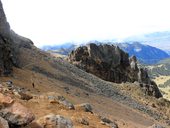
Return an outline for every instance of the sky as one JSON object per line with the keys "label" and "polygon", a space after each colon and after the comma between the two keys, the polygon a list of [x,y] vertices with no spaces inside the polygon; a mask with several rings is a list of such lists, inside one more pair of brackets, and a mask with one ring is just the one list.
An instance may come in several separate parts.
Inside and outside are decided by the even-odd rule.
{"label": "sky", "polygon": [[115,39],[118,41],[120,41],[127,37],[139,34],[148,33],[158,31],[166,31],[170,30],[170,18],[169,14],[170,10],[170,0],[1,0],[3,4],[7,18],[10,24],[12,29],[17,33],[21,35],[29,38],[33,41],[36,46],[40,47],[44,45],[52,45],[59,44],[67,42],[79,42],[93,40],[108,40]]}

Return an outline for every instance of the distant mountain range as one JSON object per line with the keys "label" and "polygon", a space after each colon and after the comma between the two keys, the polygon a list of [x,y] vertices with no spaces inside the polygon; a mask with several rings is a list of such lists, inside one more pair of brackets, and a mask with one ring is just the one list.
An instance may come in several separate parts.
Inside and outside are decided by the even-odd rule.
{"label": "distant mountain range", "polygon": [[168,52],[170,53],[170,31],[164,31],[162,32],[156,32],[147,34],[132,36],[125,39],[122,41],[129,42],[135,42],[133,41],[141,42],[143,44],[147,44],[151,46],[153,46]]}
{"label": "distant mountain range", "polygon": [[49,45],[43,46],[41,49],[45,51],[50,51],[54,53],[65,55],[67,55],[78,46],[79,45],[77,45],[73,43],[66,43],[64,44],[51,46]]}
{"label": "distant mountain range", "polygon": [[148,45],[142,44],[138,42],[135,42],[131,43],[119,43],[115,44],[117,45],[122,49],[128,53],[129,53],[130,56],[135,55],[141,63],[148,64],[153,64],[158,62],[163,59],[168,58],[169,58],[169,56],[166,52],[162,50]]}
{"label": "distant mountain range", "polygon": [[[129,53],[130,56],[135,55],[141,63],[148,64],[153,64],[158,62],[163,59],[168,58],[170,57],[166,52],[162,50],[148,45],[142,44],[138,42],[128,43],[113,43],[109,42],[108,44],[113,44],[118,46],[122,49],[128,53]],[[42,49],[46,51],[50,51],[54,53],[65,55],[67,55],[73,50],[79,46],[73,43],[67,43],[65,44],[53,46],[44,46]],[[102,44],[102,42],[95,41],[96,44]],[[93,42],[94,44],[94,41]]]}

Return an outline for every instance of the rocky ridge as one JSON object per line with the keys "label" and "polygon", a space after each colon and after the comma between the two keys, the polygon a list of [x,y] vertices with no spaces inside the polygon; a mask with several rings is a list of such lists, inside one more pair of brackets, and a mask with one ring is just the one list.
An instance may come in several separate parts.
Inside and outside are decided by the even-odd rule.
{"label": "rocky ridge", "polygon": [[139,82],[140,86],[144,89],[146,94],[153,96],[158,98],[162,96],[157,86],[149,77],[147,71],[147,69],[139,68],[137,65],[137,60],[135,56],[133,56],[129,58],[129,55],[123,51],[117,46],[104,44],[102,45],[98,45],[91,43],[86,46],[82,46],[71,52],[68,58],[68,61],[78,67],[103,79],[107,81],[115,82],[116,83],[129,82],[133,83],[135,82]]}
{"label": "rocky ridge", "polygon": [[[7,80],[7,82],[1,82],[0,93],[1,98],[0,101],[0,127],[4,128],[8,128],[8,124],[10,128],[18,128],[22,127],[31,128],[36,128],[65,127],[93,127],[107,128],[111,127],[114,128],[121,127],[121,124],[116,125],[119,120],[109,119],[102,117],[98,115],[93,112],[93,100],[100,95],[104,97],[109,97],[106,101],[110,99],[113,101],[108,103],[110,104],[114,104],[113,106],[117,106],[112,102],[114,101],[123,102],[127,107],[127,104],[133,108],[139,109],[145,113],[149,113],[149,115],[156,119],[160,118],[162,114],[160,115],[154,111],[152,111],[150,107],[146,107],[134,100],[129,96],[123,95],[120,91],[113,87],[113,83],[104,81],[97,77],[93,75],[87,73],[64,61],[59,59],[55,60],[45,53],[35,48],[35,46],[32,50],[32,43],[30,40],[15,34],[12,30],[8,29],[7,24],[0,24],[6,29],[2,29],[2,37],[9,42],[2,41],[3,49],[9,49],[9,55],[4,55],[4,50],[2,53],[2,57],[1,61],[6,62],[5,58],[11,61],[7,61],[11,66],[7,65],[7,69],[7,74],[11,73],[13,66],[20,66],[20,60],[25,67],[19,68],[14,68],[13,76],[5,77],[0,77],[0,81],[4,81]],[[57,92],[64,94],[60,87],[66,86],[69,87],[71,91],[74,89],[78,90],[85,91],[86,100],[81,100],[81,102],[76,103],[72,103],[72,100],[78,99],[78,92],[75,97],[74,94],[66,89],[69,94],[68,99],[61,95],[58,95]],[[30,81],[30,77],[33,72],[35,73],[34,77],[38,76],[37,80],[41,80],[39,82],[35,82],[35,88],[29,88],[32,87],[32,81]],[[2,74],[6,74],[3,66],[6,66],[6,65],[2,64]],[[26,69],[25,63],[27,65],[29,64],[33,66]],[[82,101],[88,101],[92,103],[82,103]],[[54,93],[46,93],[50,91],[48,90],[55,91]],[[23,60],[16,55],[23,56]],[[96,102],[100,102],[103,107],[100,99]],[[113,116],[117,117],[117,114],[113,114]],[[8,43],[8,47],[4,45]],[[37,61],[41,61],[41,63],[37,63]],[[150,122],[147,126],[151,126]],[[20,86],[20,87],[14,85],[16,84]],[[94,94],[94,97],[90,97]],[[126,125],[123,122],[122,125]],[[116,108],[116,110],[120,108]]]}
{"label": "rocky ridge", "polygon": [[128,42],[130,43],[126,42],[128,43],[116,43],[115,45],[119,46],[122,50],[126,51],[129,55],[135,55],[137,57],[139,62],[147,65],[149,64],[153,64],[157,63],[161,60],[168,58],[169,58],[169,55],[164,51],[155,47],[143,44],[139,42]]}

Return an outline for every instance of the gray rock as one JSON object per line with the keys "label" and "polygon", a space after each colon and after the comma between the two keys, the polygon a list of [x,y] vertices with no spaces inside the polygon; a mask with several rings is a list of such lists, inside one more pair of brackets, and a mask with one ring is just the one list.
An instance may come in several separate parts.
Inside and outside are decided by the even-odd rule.
{"label": "gray rock", "polygon": [[19,94],[21,99],[23,100],[27,100],[27,101],[33,98],[33,96],[32,95],[27,93],[23,91],[21,91],[17,93]]}
{"label": "gray rock", "polygon": [[109,119],[104,117],[105,118],[101,118],[102,124],[104,124],[110,126],[112,128],[118,128],[118,125],[114,122]]}
{"label": "gray rock", "polygon": [[37,124],[42,128],[53,128],[51,127],[56,128],[73,128],[73,124],[71,120],[64,117],[60,115],[57,115],[52,114],[45,116],[37,120]]}
{"label": "gray rock", "polygon": [[138,70],[137,61],[137,60],[136,56],[133,56],[129,58],[130,64],[132,70]]}
{"label": "gray rock", "polygon": [[58,102],[61,104],[65,107],[71,110],[74,110],[75,109],[74,105],[63,97],[64,96],[59,95],[57,96],[48,96],[48,100],[49,100],[53,102],[57,101]]}
{"label": "gray rock", "polygon": [[35,118],[32,112],[27,108],[22,105],[16,101],[14,101],[11,97],[3,95],[4,94],[0,93],[0,107],[1,105],[0,113],[0,117],[1,117],[8,121],[9,125],[12,127],[20,127],[28,124],[32,122],[34,119]]}
{"label": "gray rock", "polygon": [[110,119],[106,118],[101,118],[101,121],[105,123],[109,123],[107,124],[113,123]]}
{"label": "gray rock", "polygon": [[147,128],[166,128],[158,124],[155,124],[149,127]]}
{"label": "gray rock", "polygon": [[20,66],[19,59],[18,54],[19,56],[19,48],[23,47],[26,48],[31,48],[33,44],[31,40],[25,38],[18,35],[13,31],[12,31],[8,22],[7,21],[2,4],[1,0],[0,2],[0,52],[0,75],[4,75],[6,76],[12,73],[13,66],[19,67]]}
{"label": "gray rock", "polygon": [[4,119],[1,117],[0,118],[0,128],[9,128],[8,122]]}
{"label": "gray rock", "polygon": [[89,123],[86,119],[82,118],[81,118],[77,120],[79,121],[78,122],[84,125],[89,125]]}
{"label": "gray rock", "polygon": [[86,112],[92,112],[92,106],[88,103],[84,103],[76,106],[82,109]]}
{"label": "gray rock", "polygon": [[118,128],[118,125],[115,123],[111,123],[110,126],[112,128]]}
{"label": "gray rock", "polygon": [[67,108],[71,110],[74,110],[75,108],[73,104],[66,100],[59,100],[59,103],[63,105]]}

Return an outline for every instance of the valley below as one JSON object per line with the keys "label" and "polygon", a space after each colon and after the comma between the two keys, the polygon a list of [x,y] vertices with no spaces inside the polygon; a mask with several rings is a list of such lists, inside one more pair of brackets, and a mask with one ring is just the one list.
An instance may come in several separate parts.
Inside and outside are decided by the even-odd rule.
{"label": "valley below", "polygon": [[163,85],[170,80],[170,76],[158,76],[160,77],[155,77],[157,78],[153,79],[157,84],[159,88],[162,92],[163,93],[163,97],[169,100],[170,100],[170,85],[166,86]]}

